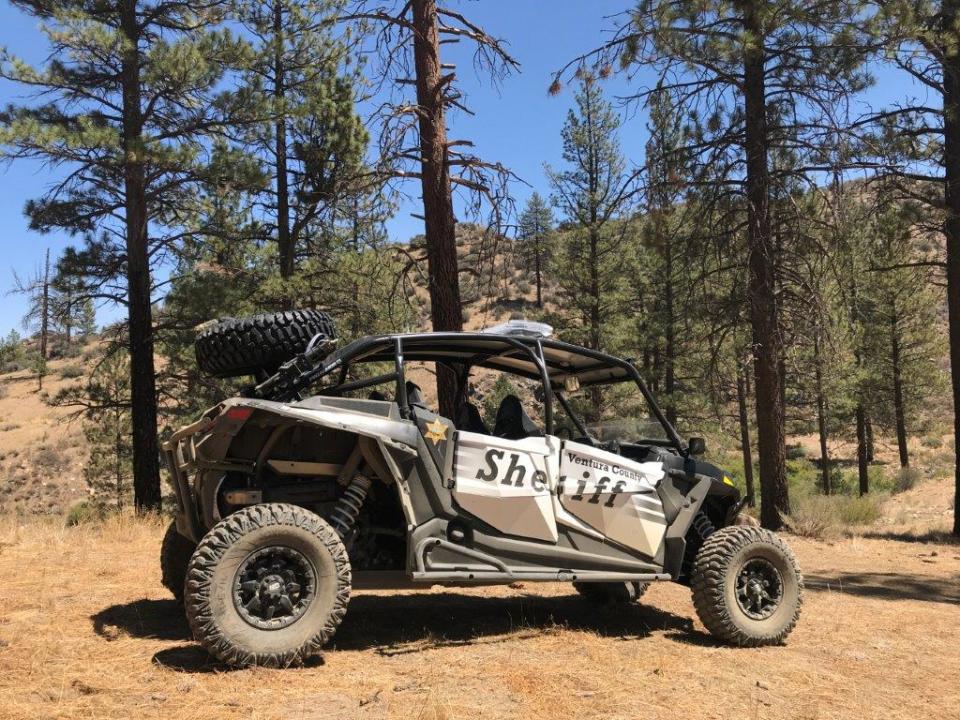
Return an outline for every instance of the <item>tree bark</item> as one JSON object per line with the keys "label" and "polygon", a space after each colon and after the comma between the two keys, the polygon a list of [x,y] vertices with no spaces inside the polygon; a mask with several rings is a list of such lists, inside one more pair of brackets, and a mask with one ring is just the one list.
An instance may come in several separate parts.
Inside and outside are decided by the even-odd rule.
{"label": "tree bark", "polygon": [[776,292],[776,257],[770,222],[768,155],[769,142],[765,102],[765,75],[763,30],[759,15],[759,0],[743,2],[745,31],[744,66],[746,185],[748,208],[749,283],[750,311],[753,339],[756,411],[761,494],[761,525],[775,531],[782,526],[782,515],[791,512],[786,479],[783,392],[779,363],[781,353],[781,334]]}
{"label": "tree bark", "polygon": [[891,319],[891,363],[893,379],[894,401],[895,422],[900,464],[902,468],[909,467],[909,461],[903,392],[902,369],[902,362],[899,332],[895,307]]}
{"label": "tree bark", "polygon": [[[445,119],[444,91],[451,78],[442,76],[436,2],[432,0],[412,0],[412,11],[420,144],[422,197],[424,209],[429,292],[431,304],[431,320],[434,331],[461,331],[463,326],[455,232],[455,219],[452,199]],[[458,403],[456,374],[451,368],[437,364],[437,386],[441,416],[455,418]]]}
{"label": "tree bark", "polygon": [[[273,94],[277,104],[275,126],[275,147],[276,177],[275,184],[277,199],[277,236],[279,269],[280,277],[285,280],[289,279],[294,275],[296,250],[290,227],[288,159],[286,114],[281,108],[285,95],[283,48],[283,0],[273,0],[274,82]],[[285,309],[290,309],[295,305],[288,288],[284,293],[283,304]]]}
{"label": "tree bark", "polygon": [[[946,217],[945,222],[947,277],[947,296],[952,395],[954,408],[955,480],[953,534],[960,537],[960,51],[954,43],[945,54],[943,73],[945,204]],[[945,29],[952,33],[957,19],[960,3],[955,0],[945,0],[943,4]]]}
{"label": "tree bark", "polygon": [[49,247],[46,251],[42,291],[41,310],[41,327],[40,350],[41,360],[46,361],[49,357],[48,347],[49,327],[49,293],[50,283],[49,279],[50,271]]}
{"label": "tree bark", "polygon": [[673,259],[672,243],[665,233],[662,238],[664,250],[664,272],[666,281],[664,287],[665,321],[664,368],[664,392],[666,396],[665,409],[665,415],[669,423],[675,426],[677,421],[675,363],[676,348],[674,306]]}
{"label": "tree bark", "polygon": [[870,417],[864,409],[865,418],[864,416],[867,460],[871,463],[875,461],[875,457],[873,425]]}
{"label": "tree bark", "polygon": [[817,415],[818,428],[821,457],[821,469],[822,487],[824,494],[830,495],[832,491],[830,475],[830,464],[826,418],[826,401],[823,388],[823,372],[819,328],[815,331],[814,340],[815,384]]}
{"label": "tree bark", "polygon": [[148,218],[146,208],[146,173],[143,154],[139,33],[136,0],[124,0],[121,4],[121,28],[127,42],[122,61],[121,74],[122,90],[126,251],[127,257],[132,443],[135,508],[140,512],[159,509],[161,497],[157,427],[157,403],[154,364],[154,339],[152,322],[151,287],[148,247]]}
{"label": "tree bark", "polygon": [[865,410],[863,404],[857,404],[856,413],[857,453],[858,469],[859,493],[861,496],[866,495],[869,491],[869,465],[867,441],[867,427]]}
{"label": "tree bark", "polygon": [[537,308],[543,308],[542,297],[542,257],[541,259],[542,250],[541,246],[542,242],[540,235],[534,240],[535,246],[535,269],[536,291],[536,304]]}
{"label": "tree bark", "polygon": [[744,475],[749,506],[753,507],[756,503],[753,474],[753,465],[749,426],[745,372],[744,368],[739,366],[737,376],[737,394],[742,455],[744,467]]}

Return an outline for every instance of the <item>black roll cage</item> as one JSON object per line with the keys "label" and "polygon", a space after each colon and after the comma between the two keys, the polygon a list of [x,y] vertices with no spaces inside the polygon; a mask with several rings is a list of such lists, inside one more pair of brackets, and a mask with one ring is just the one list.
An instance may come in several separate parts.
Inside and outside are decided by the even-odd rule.
{"label": "black roll cage", "polygon": [[[543,388],[544,421],[546,434],[553,434],[553,402],[555,398],[581,433],[586,431],[562,394],[554,391],[544,347],[568,352],[597,361],[594,365],[572,369],[572,374],[606,368],[620,368],[626,376],[602,378],[587,385],[600,385],[630,379],[634,381],[657,420],[666,432],[671,444],[686,455],[688,447],[661,410],[633,362],[582,347],[547,338],[468,332],[432,332],[363,337],[326,357],[311,357],[311,350],[284,364],[277,373],[253,388],[251,392],[254,396],[285,400],[299,398],[300,392],[337,370],[341,371],[337,383],[318,390],[317,395],[339,395],[345,392],[395,382],[397,403],[402,417],[408,420],[412,415],[406,391],[405,371],[405,345],[435,345],[437,349],[471,341],[488,343],[494,341],[503,344],[499,351],[476,353],[455,359],[441,355],[417,354],[416,360],[463,367],[484,366],[507,373],[540,381]],[[394,372],[351,381],[346,380],[350,367],[355,361],[364,362],[389,361],[392,357]],[[515,369],[486,364],[490,361],[517,352],[522,353],[536,368],[536,373],[526,373]],[[461,384],[466,380],[458,373]]]}

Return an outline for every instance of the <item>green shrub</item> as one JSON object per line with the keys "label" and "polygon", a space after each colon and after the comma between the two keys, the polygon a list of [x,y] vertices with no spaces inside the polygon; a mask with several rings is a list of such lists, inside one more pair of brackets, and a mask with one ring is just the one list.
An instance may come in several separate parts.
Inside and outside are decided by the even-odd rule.
{"label": "green shrub", "polygon": [[871,493],[863,496],[835,498],[840,501],[837,503],[840,521],[845,525],[871,525],[881,518],[881,508],[884,498],[883,494]]}
{"label": "green shrub", "polygon": [[840,536],[844,531],[853,526],[871,525],[881,517],[881,508],[885,495],[872,493],[861,497],[834,495],[830,496],[812,495],[791,499],[792,513],[784,518],[784,522],[788,529],[799,536],[821,539],[826,539]]}
{"label": "green shrub", "polygon": [[821,483],[820,471],[813,463],[806,459],[793,459],[787,461],[786,467],[790,498],[816,494]]}
{"label": "green shrub", "polygon": [[937,449],[941,447],[943,443],[941,439],[937,437],[933,436],[924,437],[921,442],[922,446],[928,448]]}
{"label": "green shrub", "polygon": [[34,462],[40,467],[46,469],[55,469],[61,467],[66,464],[66,459],[62,451],[58,448],[48,445],[42,445],[34,452]]}
{"label": "green shrub", "polygon": [[806,497],[795,497],[791,499],[791,513],[783,518],[784,523],[789,530],[798,536],[820,539],[835,537],[840,534],[840,521],[835,498],[811,495]]}
{"label": "green shrub", "polygon": [[807,454],[806,448],[800,443],[786,445],[786,456],[787,460],[797,460],[806,458]]}
{"label": "green shrub", "polygon": [[893,490],[894,483],[890,473],[888,473],[884,467],[879,465],[870,465],[868,468],[868,480],[870,492],[891,493]]}
{"label": "green shrub", "polygon": [[893,493],[899,493],[904,492],[913,488],[918,483],[922,476],[921,472],[915,468],[907,467],[899,470],[893,485]]}
{"label": "green shrub", "polygon": [[65,518],[65,523],[67,527],[71,527],[99,521],[105,518],[106,514],[103,508],[94,503],[87,500],[82,500],[70,507]]}
{"label": "green shrub", "polygon": [[83,367],[79,365],[67,365],[61,370],[60,374],[63,379],[72,379],[81,377],[86,373]]}

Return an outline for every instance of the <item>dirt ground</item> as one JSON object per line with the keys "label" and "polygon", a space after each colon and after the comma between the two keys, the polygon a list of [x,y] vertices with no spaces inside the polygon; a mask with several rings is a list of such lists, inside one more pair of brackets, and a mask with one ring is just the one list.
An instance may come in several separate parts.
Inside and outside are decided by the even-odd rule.
{"label": "dirt ground", "polygon": [[609,608],[592,607],[561,584],[423,592],[357,593],[324,662],[304,669],[231,671],[215,664],[191,640],[181,610],[160,585],[157,559],[162,522],[118,518],[101,525],[64,529],[59,520],[0,518],[0,718],[337,718],[857,718],[960,718],[960,546],[881,538],[851,538],[829,543],[790,538],[806,576],[808,590],[800,624],[785,647],[747,650],[715,644],[695,618],[688,589],[668,583],[652,587],[641,605]]}

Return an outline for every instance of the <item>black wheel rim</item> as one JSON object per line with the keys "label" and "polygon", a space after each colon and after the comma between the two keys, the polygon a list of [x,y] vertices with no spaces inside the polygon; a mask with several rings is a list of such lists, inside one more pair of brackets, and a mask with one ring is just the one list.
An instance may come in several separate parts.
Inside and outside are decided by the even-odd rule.
{"label": "black wheel rim", "polygon": [[296,622],[306,611],[316,594],[316,572],[313,566],[302,553],[291,548],[279,546],[273,546],[260,549],[250,554],[239,567],[235,577],[233,596],[235,607],[245,621],[256,628],[267,630],[275,630],[287,627]]}
{"label": "black wheel rim", "polygon": [[756,620],[764,620],[772,616],[779,606],[783,596],[783,579],[778,569],[767,558],[753,558],[745,561],[738,574],[736,584],[736,596],[739,607],[749,618]]}

